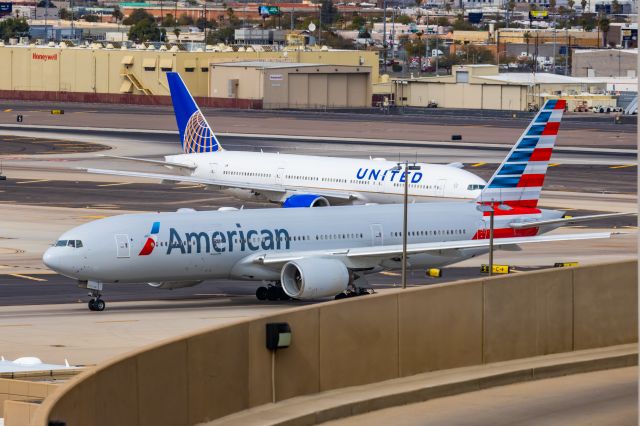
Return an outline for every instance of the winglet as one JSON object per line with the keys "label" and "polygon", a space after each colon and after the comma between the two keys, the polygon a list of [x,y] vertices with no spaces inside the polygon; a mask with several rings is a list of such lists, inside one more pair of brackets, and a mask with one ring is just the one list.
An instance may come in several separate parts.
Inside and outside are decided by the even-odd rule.
{"label": "winglet", "polygon": [[179,74],[176,72],[166,72],[175,115],[178,128],[184,153],[192,153],[215,152],[223,149],[222,147]]}

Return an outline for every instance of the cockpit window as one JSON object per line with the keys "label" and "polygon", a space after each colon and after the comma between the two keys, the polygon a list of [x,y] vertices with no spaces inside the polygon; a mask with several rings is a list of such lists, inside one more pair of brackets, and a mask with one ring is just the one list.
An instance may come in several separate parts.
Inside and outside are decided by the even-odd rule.
{"label": "cockpit window", "polygon": [[477,184],[471,184],[466,188],[469,190],[479,190],[484,189],[485,185]]}
{"label": "cockpit window", "polygon": [[79,248],[83,247],[83,244],[81,240],[59,240],[55,243],[54,247],[63,247],[67,246],[70,247]]}

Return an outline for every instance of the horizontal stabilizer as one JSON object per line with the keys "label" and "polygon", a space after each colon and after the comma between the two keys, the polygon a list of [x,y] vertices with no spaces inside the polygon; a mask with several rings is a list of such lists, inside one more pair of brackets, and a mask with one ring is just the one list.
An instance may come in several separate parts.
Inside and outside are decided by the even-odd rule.
{"label": "horizontal stabilizer", "polygon": [[198,167],[194,165],[188,165],[177,163],[160,160],[145,159],[141,158],[123,156],[107,155],[99,155],[103,157],[126,160],[147,163],[180,168],[190,170],[194,170]]}
{"label": "horizontal stabilizer", "polygon": [[626,212],[624,213],[611,213],[585,216],[568,218],[553,219],[547,220],[536,221],[514,222],[509,224],[510,227],[514,229],[524,229],[548,225],[552,225],[557,224],[566,225],[575,223],[600,219],[633,215],[637,215],[637,212]]}

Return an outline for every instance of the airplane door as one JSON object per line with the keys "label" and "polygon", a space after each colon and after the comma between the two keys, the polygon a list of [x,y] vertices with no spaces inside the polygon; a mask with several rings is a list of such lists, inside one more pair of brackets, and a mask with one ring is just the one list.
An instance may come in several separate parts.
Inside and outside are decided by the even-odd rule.
{"label": "airplane door", "polygon": [[116,234],[115,237],[117,252],[117,258],[130,258],[130,242],[128,234]]}
{"label": "airplane door", "polygon": [[276,172],[276,183],[282,184],[283,177],[285,172],[285,169],[283,168],[278,168]]}
{"label": "airplane door", "polygon": [[383,229],[381,224],[373,224],[371,225],[370,226],[371,230],[372,242],[371,246],[382,246],[383,244]]}
{"label": "airplane door", "polygon": [[218,164],[216,163],[209,163],[210,166],[210,170],[211,178],[215,178],[217,169],[218,169]]}
{"label": "airplane door", "polygon": [[438,196],[444,196],[445,194],[445,187],[447,180],[443,179],[439,179],[438,181],[437,188],[438,186],[437,192]]}

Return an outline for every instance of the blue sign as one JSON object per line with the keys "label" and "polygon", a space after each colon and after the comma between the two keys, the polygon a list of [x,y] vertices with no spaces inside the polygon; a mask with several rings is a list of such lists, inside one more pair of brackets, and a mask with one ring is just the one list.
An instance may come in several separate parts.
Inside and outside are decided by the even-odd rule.
{"label": "blue sign", "polygon": [[12,3],[10,2],[0,2],[0,15],[9,14],[13,13],[12,12]]}

